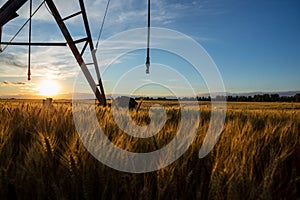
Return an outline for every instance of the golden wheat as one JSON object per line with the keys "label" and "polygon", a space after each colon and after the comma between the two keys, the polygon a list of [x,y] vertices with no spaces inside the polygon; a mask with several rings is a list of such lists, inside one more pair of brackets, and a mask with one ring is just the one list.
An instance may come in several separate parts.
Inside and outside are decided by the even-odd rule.
{"label": "golden wheat", "polygon": [[[140,174],[132,174],[120,172],[110,168],[97,161],[85,148],[76,132],[73,120],[71,104],[67,101],[54,104],[48,107],[43,107],[40,101],[16,101],[0,101],[0,199],[15,197],[26,199],[115,199],[121,198],[126,199],[259,199],[296,199],[299,185],[300,162],[299,158],[300,152],[299,146],[300,128],[300,104],[274,103],[229,103],[224,130],[217,144],[209,154],[203,159],[198,159],[198,153],[209,125],[211,107],[203,101],[199,106],[201,110],[198,133],[192,144],[185,154],[169,166],[155,172]],[[160,101],[166,108],[168,119],[162,130],[155,136],[149,139],[139,139],[128,135],[118,128],[112,117],[111,108],[96,107],[99,124],[107,136],[115,145],[132,152],[147,152],[156,150],[169,143],[176,134],[180,120],[178,104],[174,101]],[[137,124],[142,125],[149,123],[149,117],[148,112],[151,105],[159,102],[143,101],[138,111],[133,110],[130,115]]]}

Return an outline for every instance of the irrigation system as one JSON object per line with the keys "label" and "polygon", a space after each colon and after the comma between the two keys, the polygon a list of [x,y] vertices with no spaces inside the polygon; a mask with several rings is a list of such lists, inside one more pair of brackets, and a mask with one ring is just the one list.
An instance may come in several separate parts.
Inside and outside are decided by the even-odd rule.
{"label": "irrigation system", "polygon": [[[32,0],[8,0],[0,9],[0,52],[2,52],[9,46],[15,45],[28,47],[28,71],[27,75],[29,81],[31,78],[31,46],[68,46],[80,67],[85,77],[94,93],[96,98],[102,106],[106,106],[106,100],[105,93],[96,56],[96,52],[98,47],[100,38],[103,30],[105,20],[109,6],[111,0],[108,0],[100,29],[96,46],[94,46],[86,10],[84,0],[78,0],[80,10],[66,17],[62,18],[57,6],[53,0],[43,0],[37,8],[33,11]],[[31,42],[32,34],[32,19],[34,16],[42,6],[45,6],[53,17],[64,37],[66,42],[59,43],[59,42],[54,43],[50,42]],[[18,16],[17,11],[27,3],[29,3],[29,17],[12,38],[9,42],[2,41],[2,27]],[[85,37],[76,40],[72,37],[70,32],[66,25],[66,21],[78,16],[80,16],[83,21],[85,32]],[[148,0],[148,22],[147,45],[146,68],[146,73],[149,73],[150,61],[150,0]],[[24,42],[12,42],[25,26],[28,26],[28,41]],[[89,48],[92,59],[92,63],[86,63],[83,56],[87,48]],[[97,80],[94,80],[87,66],[89,65],[93,65],[97,76]],[[83,47],[79,48],[79,44],[83,44]]]}

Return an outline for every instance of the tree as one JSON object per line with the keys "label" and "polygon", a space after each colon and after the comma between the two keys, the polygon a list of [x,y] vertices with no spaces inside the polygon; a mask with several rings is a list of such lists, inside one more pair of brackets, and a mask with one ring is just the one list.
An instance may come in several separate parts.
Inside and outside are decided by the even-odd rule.
{"label": "tree", "polygon": [[298,95],[297,93],[294,97],[295,102],[300,102],[300,92]]}

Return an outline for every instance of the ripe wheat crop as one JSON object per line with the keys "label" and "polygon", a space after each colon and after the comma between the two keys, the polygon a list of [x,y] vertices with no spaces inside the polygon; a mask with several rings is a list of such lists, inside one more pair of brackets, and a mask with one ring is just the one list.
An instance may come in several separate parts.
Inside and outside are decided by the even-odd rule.
{"label": "ripe wheat crop", "polygon": [[[21,199],[120,199],[185,199],[294,199],[299,198],[300,160],[300,150],[299,146],[300,132],[300,104],[268,103],[229,103],[224,129],[220,138],[213,150],[203,159],[198,159],[198,153],[209,125],[211,108],[208,103],[200,103],[201,116],[197,135],[189,149],[176,161],[167,167],[154,172],[139,174],[126,173],[117,171],[106,166],[95,159],[84,147],[76,131],[73,119],[71,103],[67,101],[55,103],[51,106],[43,106],[39,101],[6,101],[2,100],[0,106],[0,199],[17,197]],[[96,108],[99,124],[107,136],[116,145],[131,152],[145,152],[157,150],[172,140],[176,133],[180,122],[180,113],[178,105],[173,102],[159,102],[165,105],[168,119],[162,130],[155,136],[148,139],[140,139],[129,136],[121,131],[115,123],[112,116],[110,107],[104,108],[100,107]],[[132,110],[131,116],[137,124],[142,125],[149,123],[148,108],[152,103],[145,101],[139,111]]]}

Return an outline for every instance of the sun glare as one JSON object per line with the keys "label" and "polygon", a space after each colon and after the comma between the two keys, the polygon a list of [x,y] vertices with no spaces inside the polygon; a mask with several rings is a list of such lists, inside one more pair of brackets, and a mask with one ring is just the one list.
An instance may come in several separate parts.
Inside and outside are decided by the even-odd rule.
{"label": "sun glare", "polygon": [[57,95],[60,89],[59,84],[58,86],[57,82],[51,80],[48,80],[44,81],[40,83],[39,84],[37,88],[37,89],[39,93],[39,95],[44,96],[51,97]]}

